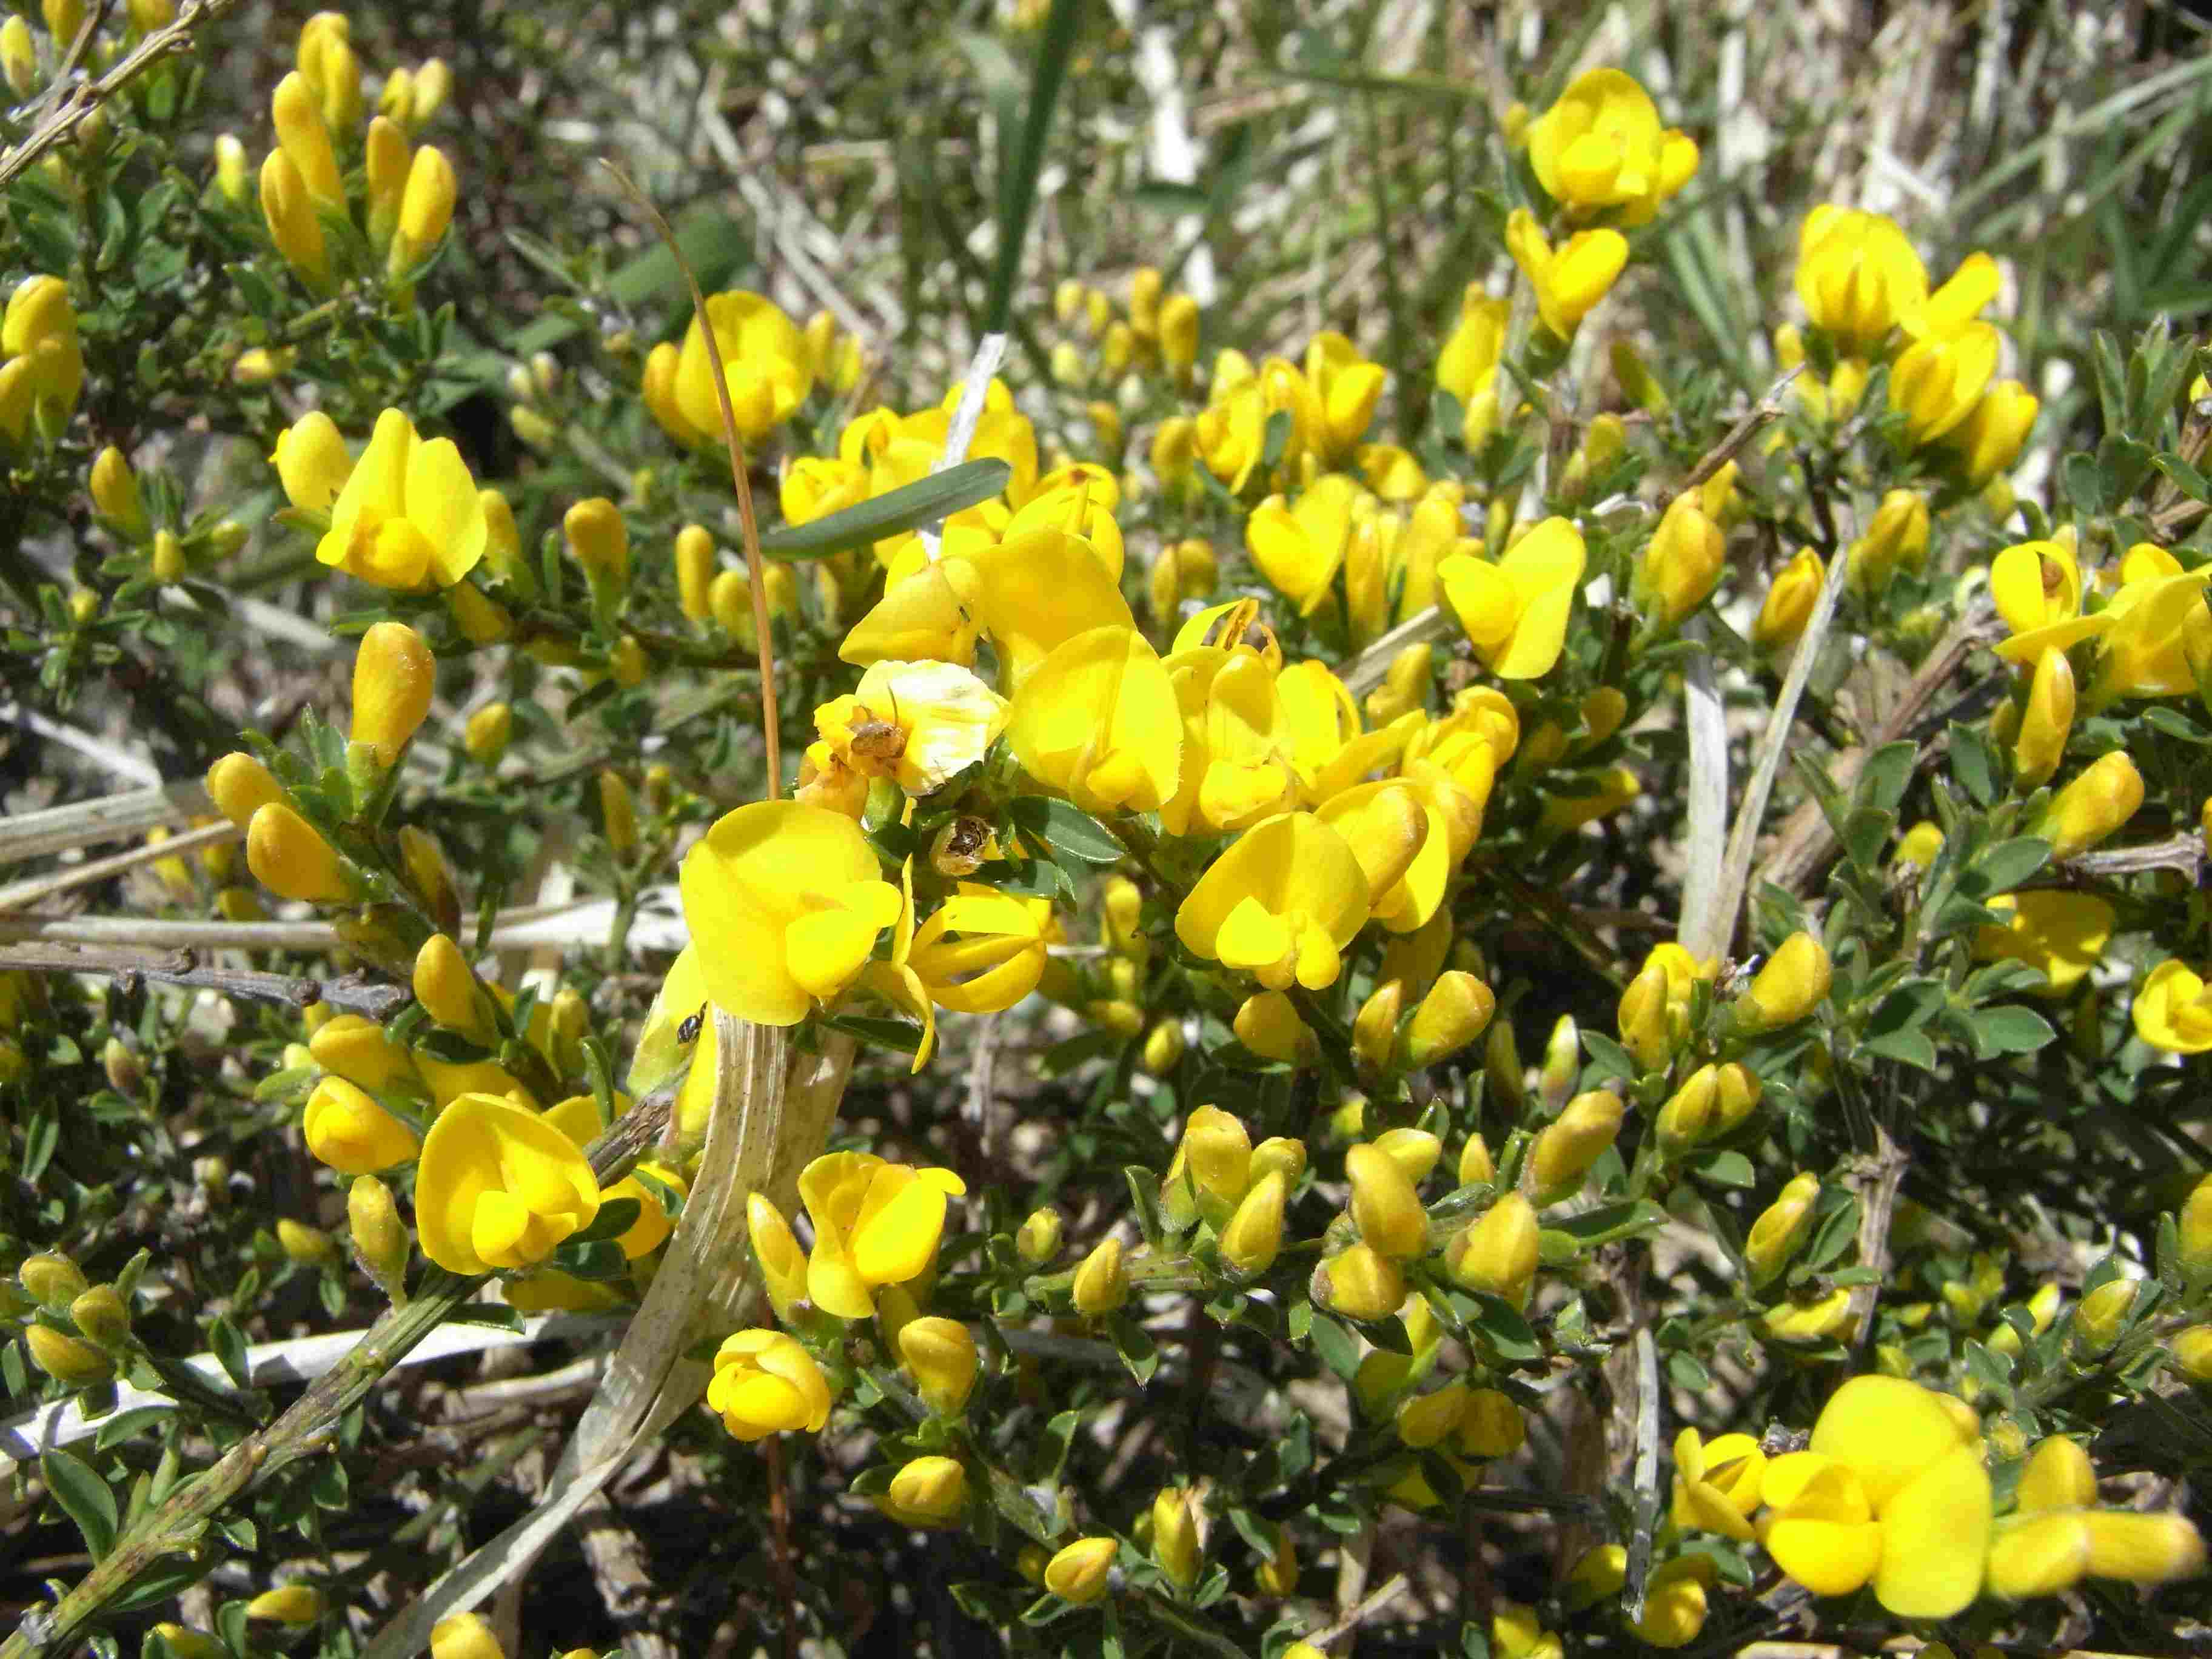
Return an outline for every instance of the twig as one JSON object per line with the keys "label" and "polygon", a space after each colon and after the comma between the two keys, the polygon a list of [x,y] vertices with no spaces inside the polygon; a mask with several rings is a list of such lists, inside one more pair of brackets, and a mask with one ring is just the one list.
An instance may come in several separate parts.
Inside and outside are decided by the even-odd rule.
{"label": "twig", "polygon": [[70,952],[17,947],[0,947],[0,969],[111,975],[125,981],[137,976],[161,983],[216,991],[223,994],[304,1008],[322,1001],[338,1012],[359,1013],[380,1022],[395,1017],[413,999],[410,989],[352,975],[330,981],[258,971],[198,967],[189,951],[161,960],[115,950]]}
{"label": "twig", "polygon": [[1760,428],[1783,413],[1781,395],[1805,367],[1802,362],[1784,373],[1692,470],[1680,486],[1682,491],[1696,489],[1717,473],[1726,463],[1735,456]]}
{"label": "twig", "polygon": [[2164,841],[2132,847],[2091,851],[2063,862],[2058,867],[2063,872],[2093,877],[2108,877],[2135,874],[2158,869],[2173,870],[2184,875],[2193,887],[2198,879],[2206,857],[2205,842],[2200,832],[2180,833]]}
{"label": "twig", "polygon": [[1863,1205],[1856,1240],[1860,1267],[1874,1270],[1869,1282],[1852,1287],[1850,1296],[1856,1344],[1863,1352],[1873,1339],[1874,1313],[1888,1267],[1891,1225],[1901,1183],[1911,1161],[1877,1115],[1874,1121],[1874,1148],[1844,1176],[1844,1184],[1858,1196]]}
{"label": "twig", "polygon": [[1404,1573],[1396,1573],[1341,1614],[1336,1621],[1319,1632],[1310,1633],[1302,1639],[1314,1645],[1323,1647],[1341,1638],[1371,1620],[1408,1589],[1408,1580]]}
{"label": "twig", "polygon": [[[148,34],[139,45],[97,80],[79,83],[30,135],[0,155],[0,188],[71,136],[93,112],[161,57],[189,50],[192,28],[231,9],[238,0],[186,0],[172,22]],[[89,25],[71,47],[72,58],[88,40]]]}
{"label": "twig", "polygon": [[1660,1376],[1655,1342],[1649,1324],[1638,1324],[1634,1339],[1637,1395],[1635,1405],[1634,1525],[1628,1545],[1623,1614],[1632,1625],[1644,1618],[1644,1596],[1659,1508],[1658,1457]]}
{"label": "twig", "polygon": [[1687,842],[1682,890],[1680,943],[1694,957],[1709,958],[1726,950],[1728,939],[1718,936],[1717,903],[1724,866],[1729,774],[1726,714],[1703,617],[1687,623],[1683,632],[1705,647],[1687,660],[1684,678],[1684,721],[1688,735]]}
{"label": "twig", "polygon": [[1457,618],[1444,606],[1435,605],[1416,614],[1376,640],[1349,665],[1342,676],[1343,683],[1357,700],[1382,684],[1391,662],[1407,646],[1448,638],[1457,625]]}
{"label": "twig", "polygon": [[0,887],[0,911],[16,909],[75,888],[96,883],[162,858],[174,856],[240,839],[243,832],[226,820],[121,853]]}
{"label": "twig", "polygon": [[214,812],[214,806],[202,783],[193,780],[133,790],[15,816],[0,825],[0,866],[100,842],[125,839],[157,826]]}
{"label": "twig", "polygon": [[[0,1659],[23,1659],[71,1650],[87,1627],[137,1580],[168,1556],[198,1553],[208,1522],[234,1498],[283,1468],[332,1448],[340,1420],[379,1381],[481,1288],[490,1274],[460,1275],[434,1267],[406,1304],[389,1310],[274,1424],[241,1441],[197,1479],[183,1484],[167,1501],[142,1516],[78,1584],[52,1604],[31,1609],[0,1649]],[[659,1137],[681,1082],[680,1077],[649,1096],[592,1144],[588,1152],[594,1173],[604,1186],[619,1179]]]}

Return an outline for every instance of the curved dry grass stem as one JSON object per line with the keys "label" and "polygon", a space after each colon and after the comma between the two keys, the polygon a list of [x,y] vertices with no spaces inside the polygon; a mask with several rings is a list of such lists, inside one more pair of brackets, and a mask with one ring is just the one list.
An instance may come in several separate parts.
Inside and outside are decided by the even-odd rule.
{"label": "curved dry grass stem", "polygon": [[713,373],[719,410],[738,501],[756,629],[767,766],[767,799],[775,800],[781,793],[780,723],[760,538],[744,449],[737,430],[720,346],[707,313],[705,297],[670,224],[652,203],[615,162],[602,156],[599,161],[651,222],[683,276],[691,296]]}

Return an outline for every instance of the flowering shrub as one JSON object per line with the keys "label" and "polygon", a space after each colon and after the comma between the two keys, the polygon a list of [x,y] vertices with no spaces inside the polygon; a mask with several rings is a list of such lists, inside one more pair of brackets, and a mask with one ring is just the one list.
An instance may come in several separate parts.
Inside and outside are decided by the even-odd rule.
{"label": "flowering shrub", "polygon": [[[989,106],[994,197],[941,173],[944,133],[825,137],[888,104],[853,23],[727,17],[653,43],[591,19],[507,15],[453,69],[392,20],[326,12],[242,87],[224,0],[137,1],[0,23],[12,238],[0,337],[0,667],[36,765],[12,775],[0,912],[7,1522],[50,1577],[0,1659],[130,1641],[156,1659],[263,1649],[445,1659],[655,1642],[858,1644],[877,1617],[940,1652],[1256,1652],[1312,1659],[1362,1624],[1422,1651],[1715,1651],[1775,1638],[2136,1645],[2201,1640],[2208,1602],[2197,1480],[2212,1443],[2212,1176],[2195,1105],[2212,1046],[2212,955],[2195,886],[2212,829],[2211,362],[2166,316],[2201,295],[2116,311],[2112,331],[2054,335],[2017,234],[1950,250],[1965,217],[1798,197],[1706,121],[1711,66],[1524,30],[1492,112],[1440,13],[1440,77],[1407,79],[1316,26],[1245,45],[1376,170],[1351,300],[1247,305],[1251,147],[1295,129],[1240,125],[1206,185],[1152,179],[1175,256],[1123,260],[1070,193],[1028,234],[1047,167],[1125,127],[1143,63],[1209,27],[1164,21],[1133,42],[1066,0],[957,37]],[[507,149],[685,86],[741,164],[719,79],[741,64],[776,106],[739,122],[787,162],[843,167],[860,152],[914,217],[901,328],[823,269],[827,193],[673,227],[619,173],[569,173],[552,219],[520,215]],[[1451,110],[1443,157],[1405,155],[1401,98]],[[585,45],[632,77],[623,103],[577,86],[563,57]],[[672,203],[702,173],[689,149],[628,155]]]}

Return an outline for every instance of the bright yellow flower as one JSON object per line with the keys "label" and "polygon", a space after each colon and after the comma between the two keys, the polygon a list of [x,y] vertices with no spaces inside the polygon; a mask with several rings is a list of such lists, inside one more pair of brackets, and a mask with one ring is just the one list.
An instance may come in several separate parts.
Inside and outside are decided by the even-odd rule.
{"label": "bright yellow flower", "polygon": [[2125,825],[2142,803],[2145,787],[2140,773],[2125,750],[2114,750],[2102,756],[2055,794],[2034,832],[2052,842],[2051,858],[2063,860],[2095,846]]}
{"label": "bright yellow flower", "polygon": [[372,438],[331,506],[331,525],[317,546],[317,559],[381,587],[406,591],[428,586],[451,586],[464,579],[484,555],[488,539],[487,518],[475,483],[452,440],[422,440],[405,414],[388,408],[380,415]]}
{"label": "bright yellow flower", "polygon": [[706,1398],[707,1407],[720,1415],[727,1432],[741,1441],[755,1441],[770,1434],[800,1430],[817,1433],[826,1425],[833,1398],[828,1382],[810,1353],[793,1338],[777,1331],[757,1328],[738,1331],[725,1340],[717,1352]]}
{"label": "bright yellow flower", "polygon": [[1509,548],[1496,563],[1472,554],[1455,553],[1443,560],[1437,571],[1448,600],[1486,667],[1502,679],[1534,679],[1551,672],[1563,648],[1568,620],[1586,565],[1584,539],[1568,520],[1556,517],[1543,521]]}
{"label": "bright yellow flower", "polygon": [[1253,509],[1246,522],[1246,546],[1261,573],[1305,616],[1311,616],[1329,595],[1334,576],[1343,562],[1352,530],[1353,505],[1361,490],[1358,481],[1342,473],[1328,473],[1312,482],[1291,504],[1280,495],[1272,496]]}
{"label": "bright yellow flower", "polygon": [[2179,959],[2168,959],[2154,969],[2134,1000],[2131,1013],[2135,1030],[2147,1044],[2166,1053],[2195,1054],[2212,1049],[2212,991],[2203,978]]}
{"label": "bright yellow flower", "polygon": [[83,362],[75,314],[64,281],[51,276],[33,275],[19,284],[9,298],[0,326],[0,433],[15,441],[21,441],[35,413],[45,430],[58,430],[74,410],[82,386]]}
{"label": "bright yellow flower", "polygon": [[283,489],[291,506],[306,512],[327,511],[343,490],[354,466],[337,426],[327,414],[319,410],[309,412],[280,434],[270,460],[276,467]]}
{"label": "bright yellow flower", "polygon": [[680,882],[684,911],[712,1001],[738,1017],[771,1024],[796,1024],[819,1001],[832,1001],[851,984],[872,955],[878,934],[899,919],[900,890],[884,879],[875,853],[854,821],[833,811],[792,802],[762,802],[738,808],[718,820],[683,862]]}
{"label": "bright yellow flower", "polygon": [[440,1113],[423,1144],[417,1170],[416,1208],[422,1249],[430,1261],[457,1273],[479,1273],[492,1268],[527,1267],[544,1260],[564,1238],[590,1224],[602,1201],[599,1184],[579,1150],[558,1127],[527,1108],[492,1094],[463,1094]]}
{"label": "bright yellow flower", "polygon": [[911,796],[930,795],[979,761],[1007,721],[1008,704],[966,668],[949,663],[884,661],[870,665],[854,693],[836,698],[816,710],[816,729],[838,761],[866,776],[892,778]]}
{"label": "bright yellow flower", "polygon": [[2046,648],[2036,664],[2013,747],[2016,787],[2032,791],[2050,779],[2062,758],[2072,727],[2076,703],[2075,682],[2069,659],[2063,651]]}
{"label": "bright yellow flower", "polygon": [[1093,812],[1159,810],[1176,793],[1182,757],[1183,720],[1170,673],[1146,639],[1128,625],[1109,625],[1079,633],[1058,645],[1024,681],[1012,704],[1006,735],[1016,757],[1032,776],[1067,795],[1078,805]]}
{"label": "bright yellow flower", "polygon": [[1692,1428],[1684,1428],[1673,1444],[1676,1472],[1671,1512],[1676,1526],[1717,1532],[1747,1543],[1754,1537],[1749,1519],[1759,1506],[1766,1457],[1756,1437],[1743,1433],[1725,1434],[1707,1442]]}
{"label": "bright yellow flower", "polygon": [[[1277,684],[1282,659],[1271,632],[1259,629],[1261,645],[1249,644],[1257,605],[1247,599],[1204,611],[1185,626],[1164,666],[1175,690],[1182,730],[1177,788],[1162,809],[1163,823],[1172,835],[1193,833],[1192,825],[1224,831],[1244,828],[1291,805],[1298,794],[1291,716]],[[1209,636],[1237,642],[1226,645],[1202,643]]]}
{"label": "bright yellow flower", "polygon": [[[617,1240],[626,1259],[635,1260],[652,1252],[665,1241],[674,1228],[659,1188],[672,1188],[681,1195],[689,1187],[679,1171],[657,1161],[643,1161],[636,1167],[651,1179],[650,1182],[633,1174],[602,1191],[602,1202],[627,1199],[640,1206],[640,1215]],[[547,1109],[544,1115],[581,1152],[611,1125],[603,1121],[596,1096],[586,1094],[572,1097]],[[615,1097],[617,1110],[628,1110],[629,1097],[618,1092]]]}
{"label": "bright yellow flower", "polygon": [[1402,781],[1385,780],[1336,792],[1316,809],[1321,822],[1341,834],[1352,847],[1368,879],[1374,917],[1392,933],[1409,933],[1425,926],[1439,911],[1454,866],[1449,824],[1428,793]]}
{"label": "bright yellow flower", "polygon": [[817,1306],[844,1320],[866,1318],[875,1314],[873,1291],[880,1286],[905,1284],[927,1271],[934,1261],[945,1220],[948,1196],[964,1194],[965,1184],[949,1170],[890,1164],[872,1153],[841,1152],[817,1158],[800,1174],[799,1190],[815,1231],[815,1244],[808,1262],[808,1295]]}
{"label": "bright yellow flower", "polygon": [[1509,218],[1506,231],[1507,247],[1534,291],[1544,325],[1560,339],[1571,339],[1583,318],[1603,299],[1625,267],[1629,250],[1625,238],[1610,228],[1576,232],[1555,251],[1528,210],[1516,208]]}
{"label": "bright yellow flower", "polygon": [[1719,526],[1705,512],[1698,495],[1684,492],[1669,503],[1637,568],[1635,586],[1650,605],[1654,619],[1662,626],[1677,625],[1700,605],[1717,585],[1725,562],[1724,537]]}
{"label": "bright yellow flower", "polygon": [[2109,611],[2087,616],[2081,615],[2083,586],[2079,565],[2070,544],[2057,540],[2018,544],[2003,550],[1990,564],[1990,592],[2000,615],[2012,631],[2012,636],[1995,647],[1999,655],[2014,662],[2033,663],[2045,649],[2063,649],[2111,628],[2113,618]]}
{"label": "bright yellow flower", "polygon": [[1793,648],[1809,621],[1825,580],[1825,568],[1815,550],[1806,546],[1777,574],[1752,628],[1753,642],[1762,649],[1779,653]]}
{"label": "bright yellow flower", "polygon": [[1350,339],[1336,331],[1322,331],[1309,343],[1304,360],[1304,376],[1313,392],[1318,414],[1314,447],[1324,460],[1336,460],[1348,454],[1364,436],[1385,386],[1387,374],[1381,364],[1365,359]]}
{"label": "bright yellow flower", "polygon": [[1576,78],[1554,105],[1527,127],[1528,161],[1547,195],[1571,210],[1587,212],[1613,207],[1626,208],[1625,222],[1633,224],[1649,221],[1660,204],[1681,190],[1698,166],[1698,147],[1680,131],[1662,129],[1656,109],[1642,86],[1620,70],[1597,67]]}
{"label": "bright yellow flower", "polygon": [[1919,338],[1901,353],[1892,368],[1889,394],[1892,405],[1905,412],[1909,435],[1916,445],[1931,442],[1954,430],[1971,415],[1995,375],[2001,343],[1996,328],[1988,323],[1974,322],[1954,334]]}
{"label": "bright yellow flower", "polygon": [[1045,1566],[1043,1582],[1048,1591],[1074,1605],[1087,1605],[1103,1598],[1110,1586],[1110,1576],[1119,1546],[1113,1537],[1082,1538],[1060,1549]]}
{"label": "bright yellow flower", "polygon": [[[812,365],[802,331],[780,307],[757,294],[738,290],[708,296],[704,323],[714,330],[738,434],[743,441],[754,442],[791,416],[812,387]],[[647,402],[671,434],[682,443],[719,442],[722,428],[714,372],[702,320],[695,315],[676,358],[662,404]],[[672,408],[679,419],[672,426],[665,411]]]}
{"label": "bright yellow flower", "polygon": [[915,938],[908,962],[937,1005],[957,1012],[982,1013],[1009,1008],[1035,990],[1045,968],[1048,944],[1056,933],[1049,899],[1018,897],[981,884],[965,882],[922,924]]}
{"label": "bright yellow flower", "polygon": [[1929,292],[1926,269],[1899,228],[1885,216],[1824,204],[1812,210],[1801,228],[1796,282],[1797,294],[1813,323],[1832,335],[1850,355],[1869,356],[1893,326],[1925,304]]}
{"label": "bright yellow flower", "polygon": [[2023,447],[2039,412],[2039,400],[2017,380],[2004,380],[1991,383],[1964,420],[1950,430],[1944,441],[1958,452],[1969,483],[1978,489],[2011,466]]}
{"label": "bright yellow flower", "polygon": [[317,1083],[305,1107],[301,1127],[310,1152],[318,1160],[346,1176],[361,1176],[414,1161],[421,1144],[412,1129],[389,1113],[366,1091],[340,1077],[326,1075]]}
{"label": "bright yellow flower", "polygon": [[1292,811],[1266,819],[1244,833],[1203,874],[1177,911],[1176,931],[1181,942],[1196,956],[1255,974],[1267,989],[1280,991],[1295,982],[1318,990],[1334,983],[1341,969],[1341,954],[1370,915],[1366,878],[1350,844],[1312,814]]}
{"label": "bright yellow flower", "polygon": [[2212,578],[2212,565],[2184,574],[2172,555],[2150,544],[2137,544],[2124,555],[2120,568],[2121,586],[2100,616],[2108,623],[2100,636],[2099,665],[2092,702],[2100,707],[2115,697],[2185,695],[2197,690],[2190,659],[2192,644],[2200,657],[2212,648],[2212,611],[2205,605],[2204,586]]}

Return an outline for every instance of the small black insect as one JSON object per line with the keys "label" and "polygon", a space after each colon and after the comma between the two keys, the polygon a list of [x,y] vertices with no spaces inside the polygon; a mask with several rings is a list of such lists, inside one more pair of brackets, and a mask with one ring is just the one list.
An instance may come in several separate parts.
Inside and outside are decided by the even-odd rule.
{"label": "small black insect", "polygon": [[696,1042],[702,1030],[708,1006],[702,1002],[699,1010],[679,1023],[677,1035],[680,1043],[687,1046]]}

